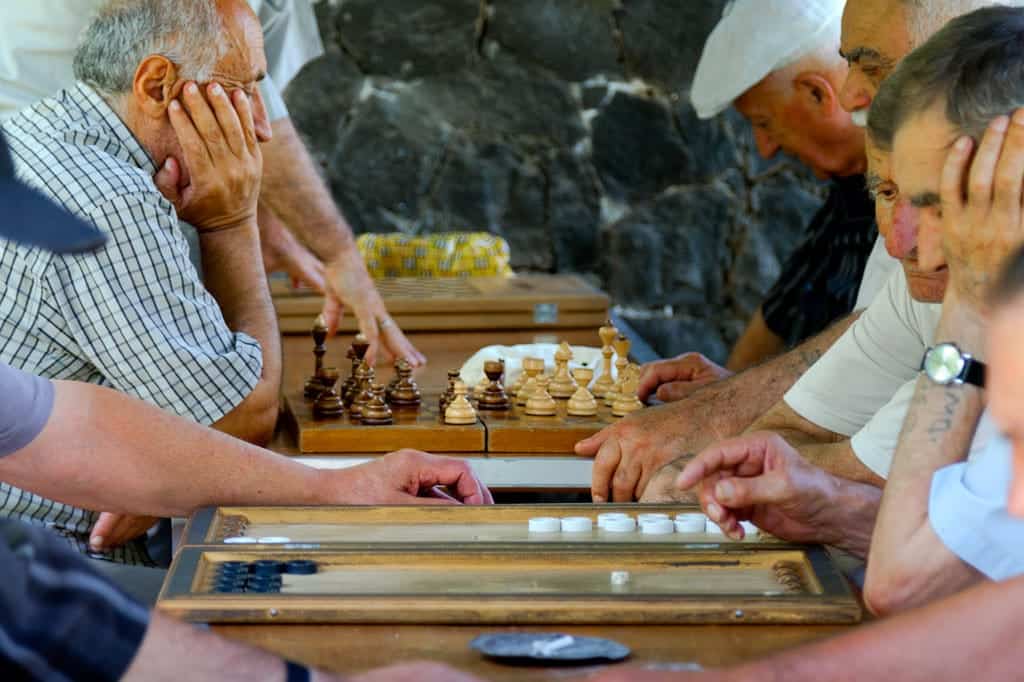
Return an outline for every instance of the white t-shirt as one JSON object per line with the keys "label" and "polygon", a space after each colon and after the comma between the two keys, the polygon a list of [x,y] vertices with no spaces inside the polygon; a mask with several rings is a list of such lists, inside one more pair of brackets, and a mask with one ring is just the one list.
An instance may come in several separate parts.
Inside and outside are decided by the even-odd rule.
{"label": "white t-shirt", "polygon": [[886,250],[884,239],[879,236],[869,257],[862,279],[854,311],[862,311],[869,307],[877,295],[881,291],[892,274],[899,266],[899,261],[891,257]]}
{"label": "white t-shirt", "polygon": [[[850,437],[853,451],[864,465],[881,477],[887,477],[902,425],[912,397],[924,351],[935,344],[934,336],[941,313],[941,304],[918,303],[910,295],[902,268],[897,268],[879,294],[861,317],[833,346],[786,394],[785,401],[795,412],[822,428]],[[972,447],[973,454],[987,443],[988,431],[980,428]]]}
{"label": "white t-shirt", "polygon": [[[73,56],[81,34],[95,12],[106,0],[20,0],[5,3],[0,29],[0,122],[14,113],[73,84]],[[270,72],[260,87],[271,120],[286,118],[288,113],[280,93],[302,66],[324,52],[310,0],[249,0],[249,4],[258,15],[264,28],[266,51]]]}

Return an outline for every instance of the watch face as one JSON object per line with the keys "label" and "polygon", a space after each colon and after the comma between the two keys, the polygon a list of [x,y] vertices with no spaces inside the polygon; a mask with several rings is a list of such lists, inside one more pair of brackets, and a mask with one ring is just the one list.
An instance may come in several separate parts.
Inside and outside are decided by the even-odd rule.
{"label": "watch face", "polygon": [[932,349],[926,356],[924,364],[924,371],[931,380],[940,384],[947,384],[952,383],[960,377],[965,365],[965,361],[959,348],[952,344],[942,344]]}

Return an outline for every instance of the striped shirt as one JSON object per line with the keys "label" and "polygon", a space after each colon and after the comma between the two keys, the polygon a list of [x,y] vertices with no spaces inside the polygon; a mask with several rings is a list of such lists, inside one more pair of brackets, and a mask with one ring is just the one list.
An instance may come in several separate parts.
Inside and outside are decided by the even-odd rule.
{"label": "striped shirt", "polygon": [[[81,84],[18,114],[3,125],[19,178],[108,234],[108,245],[96,254],[61,256],[0,240],[0,354],[0,361],[45,378],[83,381],[109,386],[206,425],[217,421],[245,399],[261,379],[262,351],[256,339],[230,330],[215,299],[205,289],[194,266],[173,206],[159,193],[152,180],[156,165],[118,116],[94,90]],[[83,551],[97,514],[47,500],[4,484],[0,486],[0,514],[52,527]],[[141,539],[111,552],[107,559],[136,564],[150,564]],[[100,415],[100,419],[117,419],[117,415]]]}
{"label": "striped shirt", "polygon": [[767,327],[790,348],[819,333],[854,310],[865,269],[878,235],[875,219],[874,203],[869,196],[863,175],[833,180],[826,202],[808,225],[805,238],[784,265],[782,275],[766,296],[762,306],[762,313]]}
{"label": "striped shirt", "polygon": [[71,682],[75,680],[115,681],[121,679],[137,654],[148,627],[149,615],[146,609],[126,596],[88,565],[88,561],[77,555],[46,531],[16,521],[0,520],[0,641],[0,667],[6,680],[44,680],[48,682]]}

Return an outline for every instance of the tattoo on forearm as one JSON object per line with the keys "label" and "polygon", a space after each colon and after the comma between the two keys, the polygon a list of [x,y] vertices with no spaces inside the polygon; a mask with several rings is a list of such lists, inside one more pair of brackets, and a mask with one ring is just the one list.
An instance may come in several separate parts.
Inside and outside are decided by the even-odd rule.
{"label": "tattoo on forearm", "polygon": [[944,405],[942,416],[934,420],[928,427],[927,432],[931,439],[932,443],[939,443],[942,439],[954,426],[954,418],[961,403],[961,397],[958,390],[952,390],[947,388],[943,394]]}

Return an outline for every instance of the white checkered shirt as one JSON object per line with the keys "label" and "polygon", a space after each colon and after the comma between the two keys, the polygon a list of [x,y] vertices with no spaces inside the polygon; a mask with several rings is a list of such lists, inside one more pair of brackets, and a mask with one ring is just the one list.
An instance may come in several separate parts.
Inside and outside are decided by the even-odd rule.
{"label": "white checkered shirt", "polygon": [[[0,360],[46,378],[84,381],[109,386],[203,424],[213,424],[244,400],[261,378],[263,352],[255,339],[230,330],[215,299],[205,289],[193,264],[173,206],[162,197],[152,180],[156,165],[116,114],[95,91],[81,83],[16,115],[3,125],[19,177],[108,234],[108,245],[96,254],[61,256],[0,241]],[[84,551],[96,514],[60,504],[4,484],[0,486],[0,514],[52,527]],[[128,563],[149,563],[142,540],[113,552],[110,559]],[[96,415],[98,420],[117,420],[119,415]]]}

